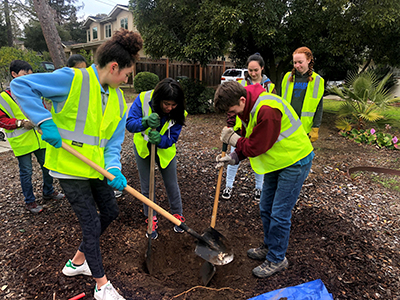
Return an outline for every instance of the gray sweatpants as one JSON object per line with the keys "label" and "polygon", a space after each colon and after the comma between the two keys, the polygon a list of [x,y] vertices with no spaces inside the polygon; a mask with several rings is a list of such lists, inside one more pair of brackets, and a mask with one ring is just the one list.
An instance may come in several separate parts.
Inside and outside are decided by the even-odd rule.
{"label": "gray sweatpants", "polygon": [[[177,178],[176,163],[176,155],[173,159],[165,169],[161,168],[158,155],[156,153],[155,159],[162,176],[166,190],[171,212],[171,214],[177,214],[182,215],[182,203],[180,191],[178,184]],[[134,151],[141,184],[141,193],[149,199],[150,166],[150,155],[144,159],[139,156],[136,149],[134,144]],[[148,216],[148,205],[143,204],[145,216]],[[156,198],[154,194],[154,202],[156,202]],[[153,215],[157,215],[155,211],[153,211]]]}

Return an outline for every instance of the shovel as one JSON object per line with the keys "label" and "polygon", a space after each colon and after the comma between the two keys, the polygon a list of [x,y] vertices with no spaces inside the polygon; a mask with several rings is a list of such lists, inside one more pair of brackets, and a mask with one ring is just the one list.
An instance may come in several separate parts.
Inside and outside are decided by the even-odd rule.
{"label": "shovel", "polygon": [[[195,253],[202,258],[216,265],[223,265],[227,264],[233,260],[233,253],[229,250],[225,244],[226,238],[213,228],[209,228],[203,235],[198,234],[197,232],[190,228],[183,222],[178,219],[143,195],[128,185],[124,189],[145,204],[194,237],[198,240]],[[108,179],[112,180],[116,177],[103,168],[96,164],[64,142],[62,142],[62,148],[71,154],[75,156],[94,169]]]}
{"label": "shovel", "polygon": [[[212,215],[211,222],[211,228],[214,228],[216,223],[216,218],[218,207],[219,197],[222,178],[223,171],[224,167],[222,165],[219,170],[214,202]],[[216,268],[214,264],[208,261],[206,261],[202,266],[200,272],[204,286],[207,286],[210,281],[214,275],[216,271]],[[223,142],[221,158],[222,157],[224,157],[227,150],[227,144]]]}
{"label": "shovel", "polygon": [[[151,254],[152,248],[151,248],[153,220],[153,208],[149,207],[148,207],[148,226],[147,230],[148,238],[148,247],[145,255],[146,257],[146,266],[148,271],[151,276],[152,274],[153,268],[153,264],[151,258]],[[149,198],[154,204],[154,189],[155,167],[155,144],[151,144],[150,165],[150,172],[149,193]]]}

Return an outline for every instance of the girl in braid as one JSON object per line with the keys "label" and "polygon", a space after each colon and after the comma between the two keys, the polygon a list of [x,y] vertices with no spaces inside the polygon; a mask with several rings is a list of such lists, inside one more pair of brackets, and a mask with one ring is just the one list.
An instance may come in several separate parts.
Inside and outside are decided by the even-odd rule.
{"label": "girl in braid", "polygon": [[310,49],[306,47],[300,47],[293,52],[293,63],[294,67],[292,71],[286,74],[282,82],[282,88],[281,92],[282,98],[290,103],[300,118],[306,133],[309,135],[311,142],[315,142],[318,138],[318,133],[321,122],[323,109],[324,79],[319,75],[313,71],[314,63],[313,55]]}

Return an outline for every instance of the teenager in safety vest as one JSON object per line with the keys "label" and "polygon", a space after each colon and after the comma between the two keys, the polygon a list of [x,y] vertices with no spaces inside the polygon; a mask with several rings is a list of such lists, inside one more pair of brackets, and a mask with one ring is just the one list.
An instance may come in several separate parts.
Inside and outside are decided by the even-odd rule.
{"label": "teenager in safety vest", "polygon": [[[187,114],[185,110],[185,100],[183,91],[179,83],[171,78],[165,78],[157,84],[154,90],[143,92],[139,94],[131,106],[127,120],[126,127],[128,131],[134,133],[134,151],[141,184],[141,193],[149,198],[150,156],[150,144],[156,144],[156,153],[155,157],[164,182],[170,206],[171,214],[184,223],[185,219],[182,215],[182,203],[180,191],[177,179],[176,143],[178,139]],[[152,233],[151,238],[155,240],[158,236],[157,230],[158,226],[158,222],[155,211],[153,211],[152,222]],[[178,233],[184,232],[181,228],[175,225],[173,229]],[[144,204],[144,214],[148,218],[148,207]]]}
{"label": "teenager in safety vest", "polygon": [[[50,174],[58,179],[80,223],[83,235],[81,243],[72,260],[68,261],[61,272],[67,276],[85,275],[93,276],[96,283],[94,290],[94,298],[98,300],[124,299],[115,289],[107,278],[103,267],[100,246],[100,236],[118,215],[119,211],[113,188],[123,190],[127,184],[126,178],[122,175],[120,157],[121,145],[124,139],[127,106],[120,85],[126,83],[133,70],[137,55],[143,44],[141,35],[122,28],[96,50],[96,63],[85,69],[63,68],[50,73],[35,74],[18,78],[11,83],[11,87],[26,114],[42,131],[42,139],[50,144],[47,148],[45,166],[51,170]],[[102,175],[62,148],[62,141],[115,176],[112,181],[105,179]],[[41,97],[52,101],[51,113],[43,107]]]}
{"label": "teenager in safety vest", "polygon": [[[36,156],[42,170],[43,178],[43,200],[61,200],[65,196],[61,193],[55,192],[53,186],[53,179],[49,174],[49,170],[44,167],[46,148],[46,143],[41,139],[40,135],[34,128],[34,124],[26,118],[13,97],[9,88],[0,93],[0,127],[4,128],[6,136],[19,164],[20,180],[26,208],[33,213],[39,213],[43,210],[43,206],[37,204],[32,185],[32,154]],[[16,78],[25,75],[32,74],[32,68],[30,64],[21,60],[13,60],[10,65],[10,73],[12,78]]]}
{"label": "teenager in safety vest", "polygon": [[[276,94],[273,82],[265,75],[261,73],[264,69],[265,63],[262,57],[258,52],[248,57],[246,65],[248,70],[248,74],[246,78],[240,82],[244,86],[252,85],[258,83],[268,92]],[[233,185],[235,178],[239,165],[228,165],[226,173],[226,184],[225,188],[222,193],[222,198],[226,199],[230,199],[232,194]],[[235,132],[241,135],[241,131],[242,125],[240,118],[233,114],[228,114],[227,119],[227,126],[234,128]],[[254,172],[255,180],[254,201],[258,202],[260,201],[262,185],[263,185],[263,175]],[[235,151],[235,147],[231,147],[231,152]]]}
{"label": "teenager in safety vest", "polygon": [[282,98],[289,102],[300,117],[306,132],[309,135],[311,142],[315,142],[318,138],[318,133],[322,118],[323,112],[324,79],[319,75],[313,71],[314,61],[313,55],[310,49],[306,47],[300,47],[293,52],[293,63],[294,67],[292,71],[287,73],[284,77],[282,83]]}
{"label": "teenager in safety vest", "polygon": [[258,277],[268,277],[288,267],[288,261],[285,255],[288,247],[291,221],[291,212],[297,200],[304,181],[309,173],[314,155],[311,143],[297,115],[291,106],[279,96],[267,92],[259,85],[253,85],[245,87],[236,82],[231,81],[223,84],[217,89],[214,100],[216,111],[233,113],[239,116],[243,123],[243,137],[235,133],[232,128],[224,127],[221,133],[221,141],[237,148],[234,152],[225,157],[217,156],[217,168],[228,164],[233,165],[248,157],[253,170],[259,174],[264,174],[264,180],[260,202],[260,213],[264,231],[264,237],[263,244],[258,248],[248,249],[247,254],[251,259],[266,260],[261,265],[253,269],[253,274]]}

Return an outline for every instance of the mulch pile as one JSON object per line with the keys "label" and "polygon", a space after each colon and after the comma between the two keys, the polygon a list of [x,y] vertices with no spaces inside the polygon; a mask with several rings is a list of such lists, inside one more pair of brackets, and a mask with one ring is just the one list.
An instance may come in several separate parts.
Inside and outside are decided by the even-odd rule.
{"label": "mulch pile", "polygon": [[[146,227],[142,204],[126,192],[119,199],[120,215],[101,238],[104,267],[108,277],[127,299],[247,299],[269,291],[310,281],[320,278],[335,299],[400,299],[399,240],[399,193],[384,186],[385,182],[398,182],[395,176],[359,173],[351,178],[346,175],[348,167],[364,165],[398,169],[399,152],[359,145],[340,136],[334,128],[332,116],[325,114],[319,140],[314,145],[316,155],[311,172],[304,185],[292,218],[292,230],[287,257],[290,263],[288,270],[266,279],[256,279],[251,273],[252,269],[261,263],[247,258],[246,250],[261,244],[263,235],[258,206],[253,200],[254,178],[248,161],[243,161],[236,177],[232,198],[228,201],[220,198],[216,229],[226,236],[233,248],[235,259],[229,265],[219,266],[208,287],[202,286],[200,272],[204,260],[194,254],[195,239],[187,234],[173,233],[173,224],[159,215],[159,238],[152,243],[152,255],[155,273],[151,276],[146,272],[144,255],[147,248]],[[41,170],[35,162],[33,181],[38,201],[46,207],[38,216],[26,212],[20,187],[17,161],[11,153],[1,153],[0,158],[0,218],[2,225],[0,236],[0,297],[4,299],[39,300],[68,299],[83,292],[87,295],[84,299],[93,299],[94,279],[86,277],[67,278],[60,272],[66,261],[73,256],[80,242],[81,236],[79,224],[66,199],[59,202],[41,200]],[[210,226],[217,176],[215,157],[220,151],[219,133],[226,119],[221,114],[189,116],[178,145],[178,175],[187,225],[200,233]],[[141,191],[132,148],[132,135],[127,133],[122,152],[123,171],[130,186]],[[160,174],[157,170],[156,192],[158,204],[169,211],[168,202]]]}

